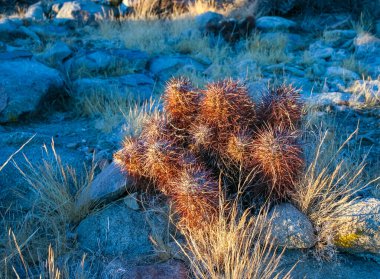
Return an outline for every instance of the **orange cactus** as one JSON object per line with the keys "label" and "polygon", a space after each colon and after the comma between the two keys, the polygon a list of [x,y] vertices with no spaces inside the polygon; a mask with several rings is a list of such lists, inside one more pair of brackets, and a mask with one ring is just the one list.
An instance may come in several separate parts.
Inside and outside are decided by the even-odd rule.
{"label": "orange cactus", "polygon": [[302,105],[300,99],[299,91],[291,86],[283,85],[275,89],[270,90],[269,94],[263,96],[262,102],[258,108],[258,113],[261,123],[265,123],[270,125],[274,127],[280,127],[295,130],[299,123],[302,115]]}
{"label": "orange cactus", "polygon": [[200,95],[199,91],[194,88],[189,79],[180,77],[182,78],[174,78],[170,80],[167,84],[165,92],[163,96],[164,103],[164,107],[167,115],[170,119],[171,123],[179,129],[188,129],[193,122],[197,114],[198,106]]}
{"label": "orange cactus", "polygon": [[209,84],[204,91],[194,88],[188,79],[180,78],[169,81],[163,98],[165,107],[163,115],[151,119],[145,123],[140,136],[134,139],[127,138],[121,150],[114,155],[116,163],[137,179],[148,179],[174,202],[175,207],[179,214],[181,224],[195,228],[212,221],[219,209],[218,181],[215,177],[221,172],[225,175],[227,193],[234,195],[239,191],[236,182],[240,183],[242,175],[249,175],[249,183],[244,188],[248,196],[265,192],[277,198],[287,198],[303,168],[302,150],[297,141],[297,126],[300,120],[302,108],[297,91],[291,87],[282,86],[269,92],[269,96],[264,96],[258,109],[249,96],[246,87],[238,81],[226,80]]}
{"label": "orange cactus", "polygon": [[272,128],[268,126],[256,132],[256,137],[252,143],[252,159],[254,163],[258,165],[264,176],[269,182],[275,195],[282,198],[286,198],[290,193],[293,188],[297,178],[303,168],[302,150],[299,144],[297,144],[297,133],[287,131],[280,128]]}

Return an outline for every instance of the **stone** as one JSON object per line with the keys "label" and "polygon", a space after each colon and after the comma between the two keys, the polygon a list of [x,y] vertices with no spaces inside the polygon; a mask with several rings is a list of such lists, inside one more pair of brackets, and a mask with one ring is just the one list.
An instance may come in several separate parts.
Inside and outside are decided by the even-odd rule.
{"label": "stone", "polygon": [[366,102],[366,101],[371,103],[374,104],[380,103],[380,80],[357,80],[352,83],[352,85],[345,91],[352,93],[353,95],[353,99],[357,102],[362,103]]}
{"label": "stone", "polygon": [[329,93],[325,93],[315,94],[314,96],[307,100],[307,103],[312,106],[325,106],[344,105],[349,105],[349,102],[351,98],[351,94],[347,93],[335,92],[327,92]]}
{"label": "stone", "polygon": [[364,33],[355,38],[354,43],[355,48],[355,52],[354,56],[356,60],[358,60],[359,65],[363,67],[373,79],[377,78],[380,74],[380,39],[368,33]]}
{"label": "stone", "polygon": [[145,68],[149,58],[148,54],[142,51],[125,49],[110,49],[106,50],[97,50],[86,53],[76,57],[74,57],[65,63],[66,66],[74,77],[85,77],[106,74],[109,76],[113,73],[119,75],[138,72],[142,72]]}
{"label": "stone", "polygon": [[31,58],[33,57],[33,53],[29,51],[25,50],[13,50],[15,51],[1,52],[0,53],[0,61],[9,60],[13,60],[27,58]]}
{"label": "stone", "polygon": [[357,34],[355,30],[327,30],[329,31],[324,31],[323,36],[325,40],[328,44],[331,44],[331,46],[336,47],[340,46],[346,43],[351,40],[351,41],[355,38]]}
{"label": "stone", "polygon": [[8,39],[15,34],[16,31],[18,27],[14,22],[6,18],[0,18],[0,40],[4,40]]}
{"label": "stone", "polygon": [[131,74],[118,77],[104,78],[85,78],[79,79],[74,82],[72,96],[75,98],[81,98],[93,95],[99,95],[111,98],[131,99],[142,101],[149,99],[152,96],[155,82],[152,78],[144,74]]}
{"label": "stone", "polygon": [[140,210],[140,206],[138,202],[137,192],[129,195],[123,199],[124,204],[129,208],[135,210]]}
{"label": "stone", "polygon": [[171,56],[159,56],[152,59],[149,63],[149,71],[163,80],[167,80],[173,75],[181,71],[189,71],[202,72],[206,69],[206,65],[192,58],[187,56],[177,55]]}
{"label": "stone", "polygon": [[57,19],[67,19],[74,20],[80,23],[85,23],[87,24],[92,23],[98,20],[107,19],[109,18],[111,14],[116,16],[118,15],[118,11],[117,7],[113,7],[108,5],[101,5],[97,4],[92,1],[88,0],[78,0],[76,1],[64,2],[62,6],[59,10],[56,16]]}
{"label": "stone", "polygon": [[150,241],[150,236],[154,230],[163,233],[166,229],[164,223],[159,222],[156,215],[149,216],[147,212],[136,211],[129,208],[122,202],[118,202],[109,205],[103,209],[86,217],[85,219],[81,221],[77,228],[77,238],[80,249],[94,253],[99,252],[105,256],[123,256],[131,260],[144,257],[154,253],[154,249]]}
{"label": "stone", "polygon": [[313,225],[306,216],[291,204],[287,203],[281,203],[283,204],[276,205],[272,208],[268,215],[268,219],[272,220],[272,224],[271,233],[274,240],[275,244],[281,246],[285,246],[289,249],[295,249],[310,248],[314,246],[317,240],[314,231]]}
{"label": "stone", "polygon": [[181,261],[172,259],[166,262],[161,263],[157,263],[149,265],[144,265],[132,266],[126,262],[119,259],[116,259],[109,263],[102,273],[102,278],[117,279],[179,279],[184,279],[188,278],[188,271],[185,264]]}
{"label": "stone", "polygon": [[25,114],[35,112],[41,103],[48,98],[52,99],[63,94],[64,92],[64,82],[60,74],[57,70],[48,67],[38,62],[24,59],[20,59],[16,60],[9,60],[1,61],[0,66],[0,76],[2,77],[0,81],[0,88],[8,95],[8,102],[6,107],[0,114],[0,122],[16,121],[21,116]]}
{"label": "stone", "polygon": [[326,59],[330,58],[333,54],[334,53],[334,49],[329,47],[325,48],[316,49],[312,54],[315,59]]}
{"label": "stone", "polygon": [[43,53],[39,55],[39,58],[53,65],[60,64],[73,53],[69,46],[66,44],[62,42],[58,41],[46,49]]}
{"label": "stone", "polygon": [[365,199],[357,200],[344,211],[341,216],[338,216],[334,222],[338,232],[337,236],[335,238],[335,244],[342,250],[355,254],[372,256],[380,262],[380,200],[373,198],[367,198]]}
{"label": "stone", "polygon": [[294,33],[274,32],[269,32],[261,34],[261,39],[266,41],[270,43],[274,41],[283,40],[285,41],[285,49],[288,51],[292,51],[305,49],[307,45],[307,40],[303,37],[299,35]]}
{"label": "stone", "polygon": [[77,208],[79,209],[83,207],[91,207],[95,205],[115,200],[127,191],[130,182],[128,178],[120,169],[115,163],[109,165],[98,175],[95,178],[89,186],[82,190],[77,199],[76,204]]}
{"label": "stone", "polygon": [[40,1],[28,7],[24,17],[27,19],[30,19],[36,21],[41,21],[45,19],[44,10],[43,6],[41,1]]}
{"label": "stone", "polygon": [[207,26],[213,24],[211,25],[215,25],[217,24],[223,19],[223,15],[220,14],[215,12],[208,11],[208,12],[203,13],[195,17],[195,21],[199,30],[203,31],[202,32],[206,31]]}
{"label": "stone", "polygon": [[332,78],[336,77],[341,78],[344,80],[353,80],[360,79],[360,76],[356,73],[350,70],[346,69],[342,67],[336,66],[331,66],[326,69],[326,71],[325,76],[328,78]]}
{"label": "stone", "polygon": [[296,27],[296,22],[286,19],[282,17],[274,16],[265,16],[258,18],[256,21],[256,26],[259,30],[263,31],[286,30]]}

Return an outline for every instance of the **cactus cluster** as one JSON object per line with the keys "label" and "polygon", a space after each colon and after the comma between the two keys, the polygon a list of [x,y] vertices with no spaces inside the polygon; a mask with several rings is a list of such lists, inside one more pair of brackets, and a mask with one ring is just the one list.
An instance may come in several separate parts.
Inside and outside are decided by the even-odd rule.
{"label": "cactus cluster", "polygon": [[163,98],[164,102],[164,110],[162,114],[149,119],[139,137],[125,139],[122,149],[115,154],[115,161],[137,181],[145,181],[139,185],[149,185],[162,192],[172,200],[183,224],[192,227],[211,222],[218,212],[219,204],[219,176],[222,171],[228,182],[223,184],[227,193],[236,194],[237,189],[236,184],[243,174],[254,173],[247,191],[259,190],[275,198],[287,198],[291,192],[298,176],[303,167],[302,150],[298,142],[299,133],[297,129],[301,118],[301,105],[298,92],[293,87],[284,85],[269,91],[258,104],[251,99],[245,86],[241,82],[228,79],[208,84],[203,90],[194,87],[187,78],[175,78],[168,82]]}

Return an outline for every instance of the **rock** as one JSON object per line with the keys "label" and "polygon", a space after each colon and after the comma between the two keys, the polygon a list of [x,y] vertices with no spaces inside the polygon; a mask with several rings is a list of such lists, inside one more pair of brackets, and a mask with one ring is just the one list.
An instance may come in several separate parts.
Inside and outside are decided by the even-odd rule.
{"label": "rock", "polygon": [[31,58],[33,57],[33,53],[29,51],[25,50],[13,50],[15,51],[4,52],[0,52],[0,61],[9,60],[13,60],[25,58]]}
{"label": "rock", "polygon": [[46,49],[43,53],[39,55],[39,58],[53,65],[61,64],[62,62],[72,54],[72,51],[68,45],[62,42],[58,41]]}
{"label": "rock", "polygon": [[138,200],[137,193],[134,193],[129,195],[123,199],[124,204],[129,208],[134,210],[138,210],[140,209],[140,205],[138,204]]}
{"label": "rock", "polygon": [[325,48],[322,48],[314,50],[313,53],[311,50],[312,56],[316,59],[326,59],[330,58],[333,54],[334,53],[334,49],[329,47]]}
{"label": "rock", "polygon": [[336,77],[341,78],[344,80],[353,80],[360,79],[360,76],[356,73],[350,70],[337,66],[331,66],[326,69],[326,73],[325,76],[329,78],[333,78]]}
{"label": "rock", "polygon": [[111,261],[102,273],[102,278],[115,279],[177,279],[184,279],[188,278],[188,271],[185,264],[181,261],[175,260],[172,259],[166,262],[162,263],[157,263],[149,265],[137,266],[132,266],[126,262],[119,259]]}
{"label": "rock", "polygon": [[380,37],[380,20],[378,20],[376,21],[375,30],[377,37]]}
{"label": "rock", "polygon": [[173,75],[181,71],[189,71],[202,72],[206,69],[206,65],[205,65],[190,57],[178,55],[172,56],[160,56],[152,59],[149,63],[149,69],[152,73],[160,78],[160,79],[165,80],[169,79]]}
{"label": "rock", "polygon": [[131,74],[118,77],[110,78],[87,78],[79,79],[74,82],[72,96],[79,99],[93,95],[99,95],[111,98],[131,99],[142,101],[149,99],[152,95],[155,83],[153,79],[143,74]]}
{"label": "rock", "polygon": [[92,23],[97,20],[106,19],[104,18],[109,18],[111,14],[117,16],[118,14],[118,10],[116,7],[112,7],[108,5],[100,5],[93,2],[89,0],[76,0],[78,1],[64,2],[62,6],[59,10],[56,16],[57,19],[67,19],[74,20],[78,22],[87,24]]}
{"label": "rock", "polygon": [[158,222],[157,216],[150,216],[145,212],[136,211],[129,208],[121,202],[117,202],[108,206],[100,211],[90,215],[79,224],[77,230],[77,236],[79,247],[85,251],[98,252],[106,256],[119,256],[123,255],[130,260],[142,257],[153,253],[154,250],[149,239],[153,230],[163,232],[166,230],[164,223]]}
{"label": "rock", "polygon": [[55,23],[55,18],[51,23],[51,24],[36,25],[32,25],[28,28],[32,31],[34,32],[42,38],[49,39],[57,40],[56,38],[68,37],[70,36],[70,32],[66,26],[57,26],[53,23]]}
{"label": "rock", "polygon": [[223,18],[223,15],[220,14],[215,12],[208,11],[208,12],[203,13],[195,17],[195,21],[199,30],[203,31],[202,32],[206,31],[207,26],[210,25],[215,25],[219,23]]}
{"label": "rock", "polygon": [[327,93],[315,94],[314,96],[307,100],[307,103],[312,106],[324,106],[343,105],[349,105],[349,102],[351,98],[351,94],[338,92],[329,92]]}
{"label": "rock", "polygon": [[5,40],[10,38],[16,31],[18,27],[14,22],[8,19],[4,18],[0,18],[0,40]]}
{"label": "rock", "polygon": [[380,39],[368,33],[364,33],[355,38],[354,42],[355,50],[355,59],[357,59],[359,64],[367,71],[372,78],[377,78],[380,74]]}
{"label": "rock", "polygon": [[44,20],[45,16],[44,15],[44,9],[41,1],[40,1],[28,7],[26,14],[25,12],[25,17],[26,19],[30,19],[36,21],[40,21]]}
{"label": "rock", "polygon": [[65,63],[67,68],[68,68],[74,77],[84,77],[93,76],[97,74],[107,74],[107,76],[114,74],[120,75],[125,74],[139,72],[143,71],[145,68],[149,57],[147,53],[138,50],[120,49],[111,49],[107,50],[97,50],[86,53],[80,56],[74,57]]}
{"label": "rock", "polygon": [[30,37],[37,45],[41,46],[42,44],[42,43],[38,35],[34,32],[28,28],[24,26],[22,26],[19,28],[20,32],[21,32],[25,34],[25,37]]}
{"label": "rock", "polygon": [[48,67],[43,64],[34,61],[23,59],[17,60],[6,60],[0,62],[0,76],[2,77],[0,81],[0,87],[8,97],[7,107],[0,113],[0,122],[5,122],[14,121],[24,114],[30,113],[36,111],[41,103],[46,99],[61,95],[64,91],[64,83],[58,71]]}
{"label": "rock", "polygon": [[256,21],[256,26],[259,30],[264,31],[284,30],[288,30],[292,28],[296,27],[297,24],[294,21],[286,19],[281,17],[275,16],[265,16],[258,18]]}
{"label": "rock", "polygon": [[284,204],[275,205],[271,210],[268,216],[272,221],[272,228],[271,232],[273,237],[276,244],[280,246],[285,246],[290,249],[310,248],[314,246],[317,240],[315,235],[313,226],[306,216],[297,209],[292,205],[288,203],[282,203]]}
{"label": "rock", "polygon": [[114,162],[108,166],[98,175],[96,177],[89,186],[82,191],[79,195],[76,204],[77,208],[88,207],[102,203],[111,201],[119,197],[127,191],[130,182],[127,177]]}
{"label": "rock", "polygon": [[356,200],[340,217],[339,215],[334,223],[338,230],[338,234],[335,239],[335,244],[342,250],[352,253],[364,255],[370,253],[375,259],[380,260],[380,200],[373,198],[366,198],[368,199]]}
{"label": "rock", "polygon": [[261,34],[261,39],[267,42],[271,43],[274,41],[282,40],[285,41],[285,49],[288,51],[302,50],[303,49],[307,46],[307,40],[303,37],[297,34],[292,33],[276,32],[269,32]]}
{"label": "rock", "polygon": [[357,33],[353,30],[327,30],[329,31],[324,31],[323,36],[326,42],[334,47],[338,47],[342,45],[347,43],[347,41],[352,41],[355,37]]}

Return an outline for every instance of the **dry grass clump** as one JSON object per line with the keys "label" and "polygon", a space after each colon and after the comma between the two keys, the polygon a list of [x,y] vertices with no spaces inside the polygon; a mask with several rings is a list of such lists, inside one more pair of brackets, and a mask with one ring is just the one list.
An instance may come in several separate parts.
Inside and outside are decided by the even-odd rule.
{"label": "dry grass clump", "polygon": [[261,185],[270,198],[287,198],[294,187],[294,183],[303,167],[302,151],[298,142],[297,121],[301,116],[301,104],[298,100],[298,92],[291,87],[274,89],[275,93],[281,96],[280,100],[272,98],[282,109],[275,118],[270,115],[262,115],[261,122],[257,120],[257,106],[249,96],[246,87],[240,82],[229,79],[208,84],[203,90],[195,88],[187,79],[180,78],[169,81],[164,96],[164,115],[148,120],[139,137],[127,138],[122,149],[115,154],[115,160],[120,166],[138,180],[150,181],[153,189],[163,192],[173,200],[180,217],[180,222],[196,226],[208,223],[217,216],[218,203],[214,196],[217,191],[217,178],[222,171],[229,182],[226,191],[234,196],[237,192],[236,185],[254,173],[249,186]]}
{"label": "dry grass clump", "polygon": [[[94,167],[85,172],[85,176],[79,177],[72,168],[64,165],[56,151],[53,142],[50,150],[44,145],[46,156],[41,165],[34,165],[25,157],[25,164],[21,165],[13,161],[14,164],[29,185],[34,197],[32,208],[27,214],[14,205],[2,213],[0,223],[9,234],[0,235],[1,239],[0,254],[4,261],[0,269],[0,273],[5,274],[5,278],[13,278],[12,274],[19,278],[31,278],[35,273],[48,274],[55,274],[53,278],[60,278],[58,269],[52,266],[53,262],[52,248],[59,256],[71,251],[73,241],[70,237],[70,227],[80,221],[88,212],[85,207],[78,211],[75,205],[75,197],[77,192],[93,180],[94,172]],[[48,266],[41,265],[43,260],[49,254]],[[20,193],[20,199],[31,198]]]}
{"label": "dry grass clump", "polygon": [[292,199],[299,209],[309,217],[317,231],[318,241],[315,248],[316,256],[324,260],[330,260],[334,258],[336,254],[335,239],[340,230],[336,225],[336,219],[344,213],[348,207],[350,207],[356,198],[356,193],[361,190],[380,179],[380,177],[364,180],[363,177],[365,166],[364,160],[360,162],[351,162],[341,158],[342,152],[344,148],[359,130],[356,130],[336,149],[326,143],[327,131],[322,137],[314,152],[312,161],[296,186],[292,195]]}
{"label": "dry grass clump", "polygon": [[271,222],[267,217],[267,212],[264,208],[257,216],[251,216],[248,209],[243,212],[239,209],[237,199],[232,205],[226,206],[222,198],[219,214],[215,222],[207,224],[202,230],[182,229],[184,235],[186,240],[187,245],[180,245],[184,253],[188,258],[190,262],[190,266],[193,277],[201,279],[216,279],[251,278],[255,279],[272,278],[290,278],[290,271],[286,273],[279,269],[279,264],[282,256],[282,252],[278,252],[270,236],[271,226]]}

